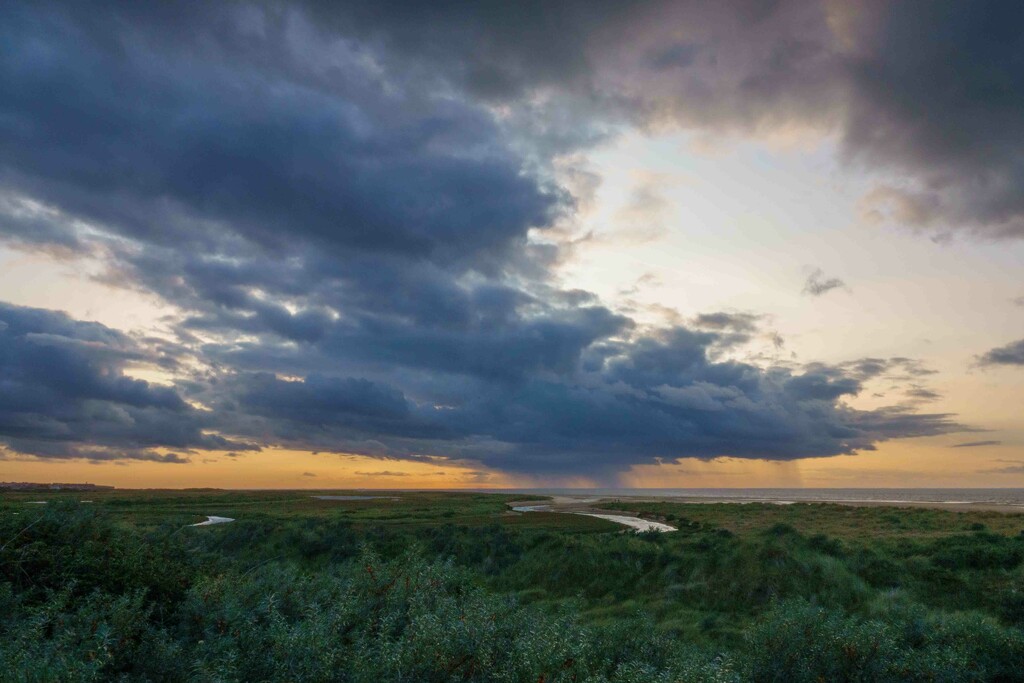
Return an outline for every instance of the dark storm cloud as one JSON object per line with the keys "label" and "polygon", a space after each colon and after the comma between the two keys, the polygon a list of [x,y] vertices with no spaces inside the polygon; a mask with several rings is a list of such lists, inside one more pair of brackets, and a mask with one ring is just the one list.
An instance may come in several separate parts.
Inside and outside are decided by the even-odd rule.
{"label": "dark storm cloud", "polygon": [[589,476],[611,480],[621,468],[658,459],[731,457],[781,459],[840,454],[872,449],[875,443],[892,438],[933,435],[961,429],[947,414],[919,414],[902,407],[860,412],[842,404],[841,399],[858,393],[862,385],[839,368],[817,364],[798,372],[778,368],[769,372],[743,363],[710,361],[708,353],[716,344],[715,335],[678,328],[624,342],[601,342],[585,350],[575,371],[555,375],[527,376],[513,383],[475,380],[468,386],[434,372],[428,389],[449,394],[445,405],[414,401],[394,389],[366,380],[310,378],[285,382],[262,375],[211,386],[204,402],[215,407],[233,433],[260,434],[268,441],[288,446],[393,457],[412,457],[418,453],[439,453],[509,471],[563,475],[584,472]]}
{"label": "dark storm cloud", "polygon": [[944,230],[965,229],[991,237],[1024,236],[1024,200],[1018,189],[1024,184],[1024,117],[1019,116],[1024,100],[1024,8],[1017,3],[913,0],[909,2],[709,2],[656,2],[472,3],[310,3],[318,30],[379,46],[382,60],[397,71],[461,88],[471,97],[513,106],[512,122],[522,120],[528,134],[550,146],[586,144],[602,136],[608,124],[622,122],[659,126],[670,122],[690,129],[763,134],[800,124],[838,131],[847,159],[885,177],[865,204],[873,217]]}
{"label": "dark storm cloud", "polygon": [[846,121],[845,144],[850,154],[871,165],[910,174],[911,185],[889,187],[892,213],[902,222],[953,228],[960,226],[991,236],[1024,237],[1024,197],[1019,190],[1024,184],[1024,116],[1024,5],[993,0],[984,2],[898,2],[870,7],[851,27],[855,42],[849,71],[855,95]]}
{"label": "dark storm cloud", "polygon": [[[724,6],[738,9],[709,27],[716,40],[707,40],[699,34],[680,45],[681,65],[645,82],[658,94],[647,97],[648,108],[658,111],[666,93],[680,93],[667,99],[668,113],[686,127],[727,129],[739,126],[760,133],[794,124],[838,131],[844,155],[851,164],[877,176],[876,187],[864,200],[865,213],[871,219],[944,232],[963,231],[989,238],[1024,238],[1024,116],[1024,5],[993,0],[974,2],[916,0],[900,2],[765,3],[764,17],[745,20],[738,4],[718,3],[720,15]],[[730,38],[723,38],[722,25],[736,28]]]}
{"label": "dark storm cloud", "polygon": [[288,429],[275,430],[283,435],[292,429],[291,438],[299,442],[310,439],[311,429],[323,429],[331,438],[340,439],[346,434],[355,433],[367,436],[380,435],[432,438],[447,436],[447,430],[422,417],[399,390],[364,379],[323,377],[314,375],[299,381],[281,381],[268,373],[232,377],[228,395],[242,414],[268,418],[271,423],[287,425]]}
{"label": "dark storm cloud", "polygon": [[96,323],[79,322],[57,312],[0,304],[0,442],[11,450],[44,458],[132,459],[183,463],[181,455],[155,453],[152,448],[199,449],[243,448],[247,446],[204,431],[209,425],[209,418],[186,403],[175,390],[128,377],[123,373],[126,364],[151,358],[128,336]]}
{"label": "dark storm cloud", "polygon": [[845,282],[838,278],[827,278],[821,269],[815,269],[808,277],[804,285],[802,292],[811,296],[818,297],[835,289],[846,288]]}
{"label": "dark storm cloud", "polygon": [[[485,99],[516,103],[529,94],[557,92],[573,117],[577,140],[589,141],[604,120],[702,130],[763,134],[797,125],[837,131],[847,160],[880,175],[875,190],[865,198],[865,214],[872,219],[946,231],[963,230],[989,237],[1024,237],[1024,141],[1024,5],[993,0],[969,3],[948,0],[783,2],[537,3],[537,7],[497,2],[395,5],[386,3],[315,4],[319,26],[345,36],[369,36],[408,68],[416,64],[429,74]],[[551,144],[550,129],[559,129],[558,96],[526,107],[530,115],[544,114],[546,126],[535,122],[529,129]]]}
{"label": "dark storm cloud", "polygon": [[[144,225],[154,204],[183,223],[238,214],[269,240],[284,226],[349,246],[419,250],[495,250],[521,234],[522,223],[542,222],[557,201],[517,176],[516,161],[495,140],[492,121],[469,103],[476,98],[510,107],[505,119],[538,118],[527,126],[531,139],[549,141],[556,128],[570,128],[585,141],[619,121],[760,133],[797,124],[838,129],[848,157],[891,176],[868,199],[869,215],[1008,236],[1021,233],[1021,139],[1021,7],[995,1],[968,4],[945,2],[606,3],[429,3],[163,4],[110,6],[105,13],[71,5],[9,11],[5,44],[6,139],[24,187],[59,174],[77,182],[77,209]],[[116,212],[91,194],[120,175],[123,185]],[[369,201],[386,167],[392,191]],[[142,155],[167,156],[167,163],[139,163]],[[166,116],[149,116],[148,102],[159,102]],[[562,105],[571,109],[571,127],[560,123]],[[45,99],[53,92],[65,93],[59,104]],[[379,89],[382,75],[387,78],[391,97]],[[484,185],[501,185],[504,192],[478,190]],[[491,230],[467,229],[483,219]],[[521,199],[496,205],[493,196]],[[351,220],[336,230],[339,214]],[[459,212],[447,208],[458,197]]]}
{"label": "dark storm cloud", "polygon": [[[685,326],[650,331],[586,292],[559,290],[549,269],[561,254],[544,236],[578,201],[552,181],[551,155],[592,141],[622,121],[743,130],[826,119],[842,89],[821,10],[812,5],[559,3],[535,11],[510,3],[323,4],[289,6],[209,3],[143,5],[131,3],[96,12],[74,5],[14,5],[0,29],[0,230],[13,244],[100,257],[105,282],[153,293],[181,312],[173,322],[178,342],[139,339],[51,312],[6,307],[0,329],[0,437],[10,450],[42,457],[185,459],[155,450],[245,449],[247,443],[394,458],[453,457],[525,473],[587,474],[608,479],[633,464],[684,457],[796,458],[854,453],[884,440],[961,430],[950,416],[895,408],[858,412],[844,403],[874,377],[925,372],[910,359],[863,359],[847,365],[768,369],[720,358],[757,334],[758,315],[708,312]],[[132,379],[123,372],[130,362],[158,364],[177,373],[173,390]],[[683,36],[658,33],[631,45],[631,29],[672,25]]]}
{"label": "dark storm cloud", "polygon": [[0,61],[0,119],[0,157],[5,186],[132,237],[178,246],[237,248],[237,234],[209,228],[228,226],[263,248],[286,249],[297,240],[311,240],[320,248],[385,252],[458,260],[504,250],[532,226],[545,224],[556,200],[523,174],[518,161],[500,144],[491,119],[479,110],[452,100],[409,94],[407,99],[387,95],[369,81],[357,55],[343,55],[334,87],[329,90],[259,72],[250,65],[228,62],[197,69],[195,53],[146,44],[146,34],[129,27],[102,40],[58,12],[34,14],[14,11],[4,28]]}
{"label": "dark storm cloud", "polygon": [[384,45],[392,58],[428,61],[431,75],[442,73],[480,97],[503,100],[516,98],[541,85],[564,87],[574,84],[583,89],[594,68],[593,42],[603,34],[616,34],[621,26],[648,12],[645,6],[608,0],[572,0],[556,3],[533,0],[512,4],[495,1],[465,3],[452,0],[428,3],[412,2],[385,3],[369,2],[347,3],[342,7],[330,2],[306,2],[319,27],[345,35],[363,35]]}
{"label": "dark storm cloud", "polygon": [[978,360],[978,364],[983,365],[1011,365],[1024,366],[1024,339],[1022,339],[990,350],[982,355]]}
{"label": "dark storm cloud", "polygon": [[838,399],[859,392],[859,384],[835,368],[816,367],[798,375],[782,368],[769,372],[738,362],[709,362],[706,352],[711,340],[683,329],[654,338],[646,338],[610,349],[595,350],[605,361],[581,372],[573,382],[530,382],[512,391],[485,397],[450,417],[466,424],[490,421],[489,434],[506,448],[475,446],[463,451],[494,467],[527,471],[564,471],[585,458],[591,474],[601,476],[629,464],[682,457],[711,458],[725,456],[748,458],[785,459],[846,453],[873,448],[875,442],[896,436],[940,434],[957,427],[947,414],[918,414],[902,408],[860,412],[846,407]]}

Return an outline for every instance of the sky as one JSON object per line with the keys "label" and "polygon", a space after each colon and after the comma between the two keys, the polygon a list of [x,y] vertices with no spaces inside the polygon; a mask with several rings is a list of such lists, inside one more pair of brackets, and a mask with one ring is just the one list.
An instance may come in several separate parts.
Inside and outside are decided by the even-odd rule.
{"label": "sky", "polygon": [[1024,487],[1024,5],[995,1],[431,2],[108,3],[104,8],[38,1],[4,3],[0,25],[0,481],[83,481],[129,487],[321,488],[684,487]]}

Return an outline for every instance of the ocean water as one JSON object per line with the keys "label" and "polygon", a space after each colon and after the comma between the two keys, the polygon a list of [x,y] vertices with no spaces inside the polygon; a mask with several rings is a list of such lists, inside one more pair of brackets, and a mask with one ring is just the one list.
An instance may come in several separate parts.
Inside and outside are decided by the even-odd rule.
{"label": "ocean water", "polygon": [[782,504],[800,502],[846,502],[970,504],[974,503],[993,504],[1024,507],[1024,488],[1000,488],[988,489],[972,488],[938,489],[906,488],[715,488],[638,489],[622,488],[606,488],[580,489],[552,488],[548,489],[486,489],[491,492],[512,493],[528,495],[556,495],[618,497],[636,496],[674,498],[696,501],[769,502]]}

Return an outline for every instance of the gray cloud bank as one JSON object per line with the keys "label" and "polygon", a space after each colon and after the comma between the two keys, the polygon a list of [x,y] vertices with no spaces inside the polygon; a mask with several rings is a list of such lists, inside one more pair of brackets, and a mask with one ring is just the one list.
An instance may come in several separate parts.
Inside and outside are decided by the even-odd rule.
{"label": "gray cloud bank", "polygon": [[[686,325],[651,330],[584,293],[561,291],[550,276],[561,255],[551,230],[573,213],[577,199],[556,183],[549,165],[556,154],[586,147],[621,123],[755,132],[795,123],[839,128],[849,157],[908,175],[903,200],[919,203],[941,179],[947,210],[970,229],[1006,236],[1020,232],[1019,194],[1006,190],[1020,170],[998,145],[1020,150],[1013,120],[979,140],[970,154],[940,141],[948,126],[999,120],[1009,103],[973,93],[969,112],[950,86],[929,94],[949,49],[963,56],[981,29],[939,3],[921,6],[920,22],[953,32],[941,46],[919,45],[928,35],[906,21],[904,3],[842,17],[814,4],[544,4],[544,19],[524,5],[414,3],[402,9],[382,4],[123,4],[97,12],[71,4],[12,4],[0,33],[0,232],[8,244],[103,260],[106,282],[155,294],[180,311],[173,340],[141,339],[52,312],[6,305],[0,311],[0,438],[11,451],[45,457],[184,459],[190,451],[281,446],[399,458],[442,455],[516,472],[610,477],[633,464],[680,457],[800,458],[865,451],[888,439],[938,434],[962,428],[948,415],[918,413],[905,406],[862,412],[846,404],[871,378],[896,371],[913,378],[927,372],[908,359],[864,359],[846,365],[766,369],[726,358],[759,330],[756,314],[709,313]],[[1005,53],[998,32],[995,46],[942,67],[943,82],[992,77]],[[946,106],[940,114],[884,95],[904,85]],[[149,364],[174,374],[169,388],[130,378],[130,366]]]}
{"label": "gray cloud bank", "polygon": [[[274,446],[414,459],[428,453],[478,461],[503,470],[539,474],[585,473],[608,477],[623,467],[662,458],[731,456],[782,460],[872,450],[877,442],[893,438],[939,434],[960,428],[947,414],[919,414],[902,407],[862,412],[843,405],[842,399],[859,393],[862,383],[853,370],[817,364],[795,372],[779,368],[766,371],[744,363],[708,361],[708,351],[718,340],[717,334],[676,328],[620,340],[606,336],[576,351],[574,356],[545,371],[528,358],[515,373],[478,372],[472,365],[427,369],[416,355],[388,369],[377,368],[375,380],[313,374],[287,379],[244,367],[252,361],[185,375],[172,387],[158,386],[124,375],[127,363],[155,363],[154,352],[102,325],[74,321],[59,313],[4,305],[0,310],[0,371],[5,389],[0,407],[0,439],[10,450],[46,458],[87,457],[93,459],[130,458],[179,462],[180,455],[157,456],[152,448],[240,450]],[[291,348],[292,361],[344,366],[351,361],[345,352],[308,344]],[[287,358],[271,357],[287,367]],[[183,358],[193,350],[178,348]]]}
{"label": "gray cloud bank", "polygon": [[153,448],[194,449],[253,449],[250,444],[230,440],[209,431],[213,417],[188,405],[176,390],[125,376],[124,369],[131,362],[160,363],[163,359],[123,334],[99,324],[75,321],[60,313],[0,304],[0,444],[16,452],[46,458],[82,457],[97,460],[134,459],[173,463],[186,462],[180,454],[153,452]]}
{"label": "gray cloud bank", "polygon": [[608,123],[625,121],[645,127],[760,135],[803,127],[836,134],[849,165],[876,173],[876,187],[864,200],[864,213],[869,219],[941,231],[963,231],[991,238],[1024,237],[1024,172],[1019,161],[1024,151],[1024,30],[1024,5],[994,0],[971,2],[916,0],[866,3],[842,0],[757,2],[653,2],[473,3],[443,2],[397,6],[384,3],[310,4],[322,30],[350,38],[368,35],[386,51],[388,63],[422,71],[480,100],[508,106],[540,93],[510,117],[547,145],[583,145],[606,134]]}
{"label": "gray cloud bank", "polygon": [[1024,366],[1024,338],[990,350],[979,357],[978,363],[983,366],[999,365],[1020,366]]}

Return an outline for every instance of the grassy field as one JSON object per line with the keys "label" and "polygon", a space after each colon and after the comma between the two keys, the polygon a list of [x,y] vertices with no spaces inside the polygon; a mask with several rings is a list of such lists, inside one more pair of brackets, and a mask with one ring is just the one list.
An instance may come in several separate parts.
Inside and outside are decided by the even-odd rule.
{"label": "grassy field", "polygon": [[[606,532],[620,530],[618,525],[601,519],[551,513],[518,514],[510,512],[508,503],[522,496],[451,492],[287,491],[229,491],[197,489],[193,490],[143,490],[12,492],[0,494],[0,513],[30,513],[29,506],[42,501],[90,505],[99,513],[142,527],[191,524],[205,520],[208,515],[227,517],[243,522],[306,520],[344,521],[358,528],[376,525],[409,527],[448,524],[475,526],[498,524],[531,529],[555,528],[583,532]],[[350,497],[354,500],[321,500],[318,496]]]}
{"label": "grassy field", "polygon": [[784,505],[761,503],[736,504],[732,503],[685,504],[666,502],[615,503],[611,502],[600,506],[607,509],[630,512],[646,518],[670,522],[692,522],[727,529],[738,534],[755,533],[778,524],[788,524],[804,535],[825,534],[843,539],[935,537],[985,529],[1002,534],[1016,534],[1024,532],[1024,514],[978,510],[956,511],[918,507],[863,506],[820,503],[797,503]]}
{"label": "grassy field", "polygon": [[[1024,516],[1003,513],[811,504],[786,505],[625,502],[602,507],[669,522],[678,532],[636,534],[603,519],[553,512],[513,513],[507,506],[517,496],[439,492],[331,492],[119,491],[9,493],[0,494],[0,664],[10,680],[61,680],[615,681],[1024,680]],[[232,517],[230,524],[190,528],[208,515]],[[319,500],[316,495],[380,496],[364,500]]]}

